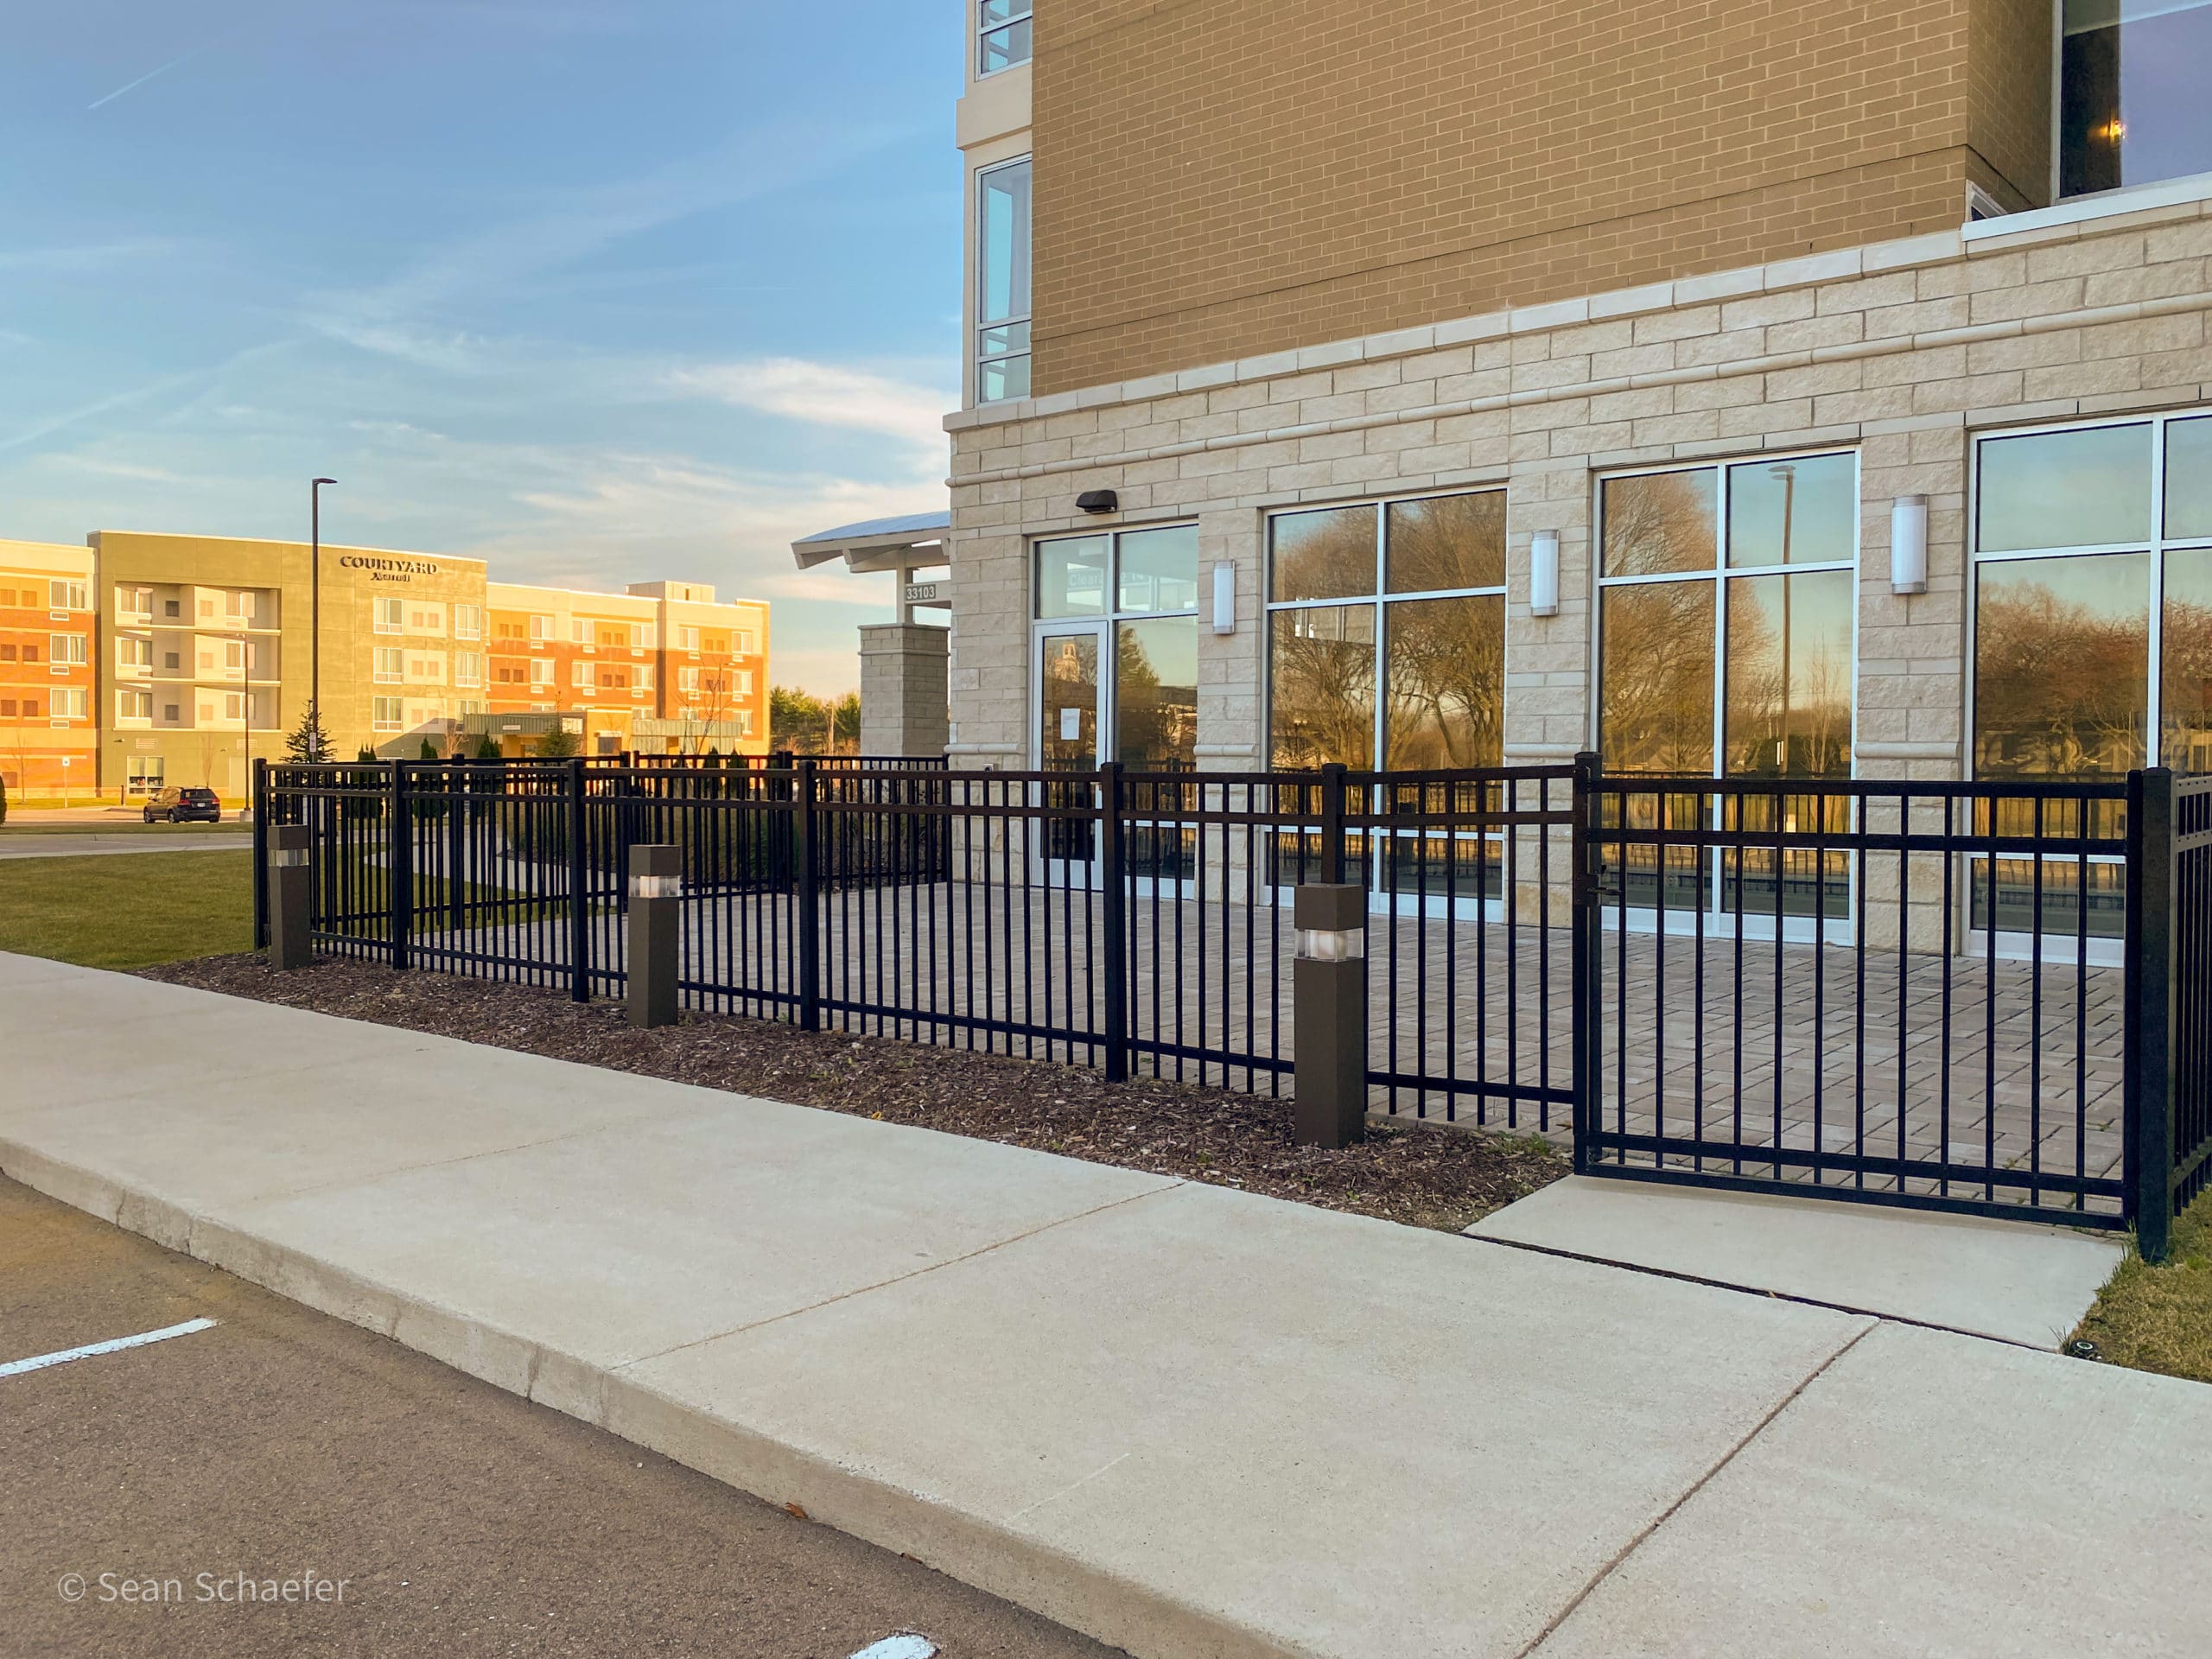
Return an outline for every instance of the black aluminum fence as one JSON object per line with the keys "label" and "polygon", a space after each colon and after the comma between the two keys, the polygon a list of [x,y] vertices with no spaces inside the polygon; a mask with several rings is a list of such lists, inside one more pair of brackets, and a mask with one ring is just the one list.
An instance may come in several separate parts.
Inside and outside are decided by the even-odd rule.
{"label": "black aluminum fence", "polygon": [[256,822],[311,824],[315,939],[326,953],[605,996],[623,988],[627,849],[643,842],[683,849],[681,989],[689,1007],[1274,1094],[1288,1092],[1294,1063],[1290,896],[1305,881],[1346,880],[1368,887],[1371,1109],[1573,1136],[1578,1166],[1594,1174],[1778,1190],[2143,1230],[2145,1244],[2212,1173],[2212,783],[2151,772],[2112,783],[1928,784],[1601,778],[1591,756],[1568,766],[1428,772],[954,772],[939,763],[714,764],[715,756],[266,767]]}

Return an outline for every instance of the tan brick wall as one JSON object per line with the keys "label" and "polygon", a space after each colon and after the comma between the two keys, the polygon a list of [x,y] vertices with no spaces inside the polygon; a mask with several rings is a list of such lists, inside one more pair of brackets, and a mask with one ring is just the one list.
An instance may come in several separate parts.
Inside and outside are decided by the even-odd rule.
{"label": "tan brick wall", "polygon": [[1972,0],[1969,10],[1968,63],[1968,143],[1983,172],[1976,179],[2008,208],[2015,210],[2048,204],[2051,193],[2053,8],[2048,0]]}
{"label": "tan brick wall", "polygon": [[1034,86],[1036,388],[1047,393],[1475,313],[1955,226],[1970,176],[2018,200],[2030,192],[2049,48],[2013,41],[2035,0],[1662,0],[1596,8],[1568,0],[1383,0],[1353,7],[1326,0],[1123,3],[1039,10]]}
{"label": "tan brick wall", "polygon": [[[1029,751],[1027,536],[1096,526],[1073,506],[1081,491],[1118,490],[1125,524],[1196,519],[1202,569],[1223,559],[1237,565],[1238,629],[1225,638],[1201,632],[1200,764],[1229,769],[1258,763],[1265,702],[1261,609],[1262,527],[1268,509],[1477,484],[1504,484],[1510,494],[1506,754],[1523,760],[1571,753],[1592,736],[1591,522],[1595,474],[1604,469],[1833,445],[1860,456],[1862,527],[1856,741],[1865,776],[1958,776],[1965,760],[1966,486],[1972,435],[2005,424],[2212,404],[2212,217],[2196,203],[1963,243],[1956,231],[1804,264],[1687,280],[1617,315],[1556,326],[1494,315],[1438,327],[1435,340],[1356,342],[1335,362],[993,421],[988,413],[954,431],[952,711],[956,753],[1020,765]],[[1902,598],[1889,591],[1889,505],[1904,493],[1930,498],[1929,591]],[[1561,612],[1541,620],[1527,611],[1528,548],[1537,528],[1561,531]]]}

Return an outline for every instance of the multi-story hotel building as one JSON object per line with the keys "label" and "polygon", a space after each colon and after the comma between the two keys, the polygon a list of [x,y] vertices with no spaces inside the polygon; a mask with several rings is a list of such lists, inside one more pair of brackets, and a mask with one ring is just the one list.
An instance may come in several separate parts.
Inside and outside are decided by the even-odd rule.
{"label": "multi-story hotel building", "polygon": [[335,755],[474,753],[486,740],[506,754],[527,753],[555,729],[574,734],[585,753],[766,752],[768,606],[757,601],[718,601],[709,586],[663,582],[634,584],[624,594],[596,594],[491,582],[482,560],[325,544],[318,575],[307,543],[103,531],[81,548],[0,541],[0,770],[11,796],[137,798],[168,784],[205,785],[239,799],[255,757],[278,758],[315,697]]}
{"label": "multi-story hotel building", "polygon": [[951,750],[976,765],[1415,766],[1550,761],[1595,747],[1612,766],[1703,772],[1986,778],[2212,762],[2212,0],[1752,0],[1726,7],[1595,7],[1559,0],[1150,4],[967,0],[969,82],[957,126],[968,166],[967,399],[950,431]]}

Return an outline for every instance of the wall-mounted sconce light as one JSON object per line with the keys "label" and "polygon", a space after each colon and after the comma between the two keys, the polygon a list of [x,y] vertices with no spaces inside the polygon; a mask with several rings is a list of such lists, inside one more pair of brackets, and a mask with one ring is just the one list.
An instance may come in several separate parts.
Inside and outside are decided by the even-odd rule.
{"label": "wall-mounted sconce light", "polygon": [[1233,635],[1236,626],[1235,565],[1231,563],[1220,562],[1212,566],[1212,631],[1217,635]]}
{"label": "wall-mounted sconce light", "polygon": [[1560,551],[1559,532],[1555,530],[1537,530],[1531,537],[1530,609],[1532,615],[1542,617],[1556,616],[1559,609]]}
{"label": "wall-mounted sconce light", "polygon": [[1118,506],[1117,493],[1112,490],[1097,490],[1080,493],[1077,499],[1076,505],[1080,512],[1093,514],[1109,514],[1115,512]]}
{"label": "wall-mounted sconce light", "polygon": [[1927,556],[1928,502],[1924,494],[1897,497],[1893,503],[1891,525],[1891,583],[1893,594],[1923,594],[1927,590],[1928,562]]}

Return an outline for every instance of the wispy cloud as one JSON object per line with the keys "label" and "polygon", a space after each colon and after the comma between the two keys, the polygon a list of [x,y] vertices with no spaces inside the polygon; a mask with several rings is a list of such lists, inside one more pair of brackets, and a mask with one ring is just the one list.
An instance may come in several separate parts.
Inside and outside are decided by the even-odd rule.
{"label": "wispy cloud", "polygon": [[943,391],[865,371],[787,357],[680,368],[669,372],[667,385],[680,392],[805,423],[885,434],[922,447],[934,457],[946,448],[941,418],[953,399]]}
{"label": "wispy cloud", "polygon": [[236,366],[283,349],[284,342],[274,342],[245,348],[210,365],[162,377],[45,418],[22,431],[0,440],[0,454],[21,448],[101,415],[138,404],[166,394],[198,386]]}
{"label": "wispy cloud", "polygon": [[124,262],[175,255],[185,245],[171,238],[140,237],[92,244],[13,249],[0,248],[0,270],[65,276],[102,272]]}
{"label": "wispy cloud", "polygon": [[206,51],[216,42],[209,41],[162,65],[97,99],[86,106],[87,112],[98,110],[163,74],[188,62]]}

